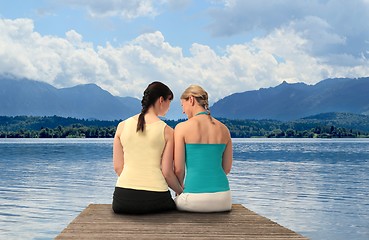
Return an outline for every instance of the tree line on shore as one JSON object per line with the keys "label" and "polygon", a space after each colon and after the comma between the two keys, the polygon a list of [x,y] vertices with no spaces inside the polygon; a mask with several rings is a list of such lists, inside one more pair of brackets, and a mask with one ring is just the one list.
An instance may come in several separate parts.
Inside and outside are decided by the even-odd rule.
{"label": "tree line on shore", "polygon": [[[82,120],[70,118],[63,118],[55,116],[53,117],[22,117],[22,119],[15,117],[0,117],[0,138],[110,138],[114,137],[115,132],[118,121],[114,121]],[[228,127],[233,138],[249,138],[253,137],[276,138],[358,138],[369,137],[369,132],[360,130],[327,124],[312,123],[310,122],[295,124],[297,123],[288,123],[272,120],[241,120],[219,119]],[[170,126],[174,128],[178,123],[185,120],[163,120]]]}
{"label": "tree line on shore", "polygon": [[0,131],[0,138],[110,138],[114,137],[115,132],[116,128],[115,126],[106,127],[92,126],[84,126],[80,124],[74,124],[70,126],[59,126],[55,128],[41,127],[41,130],[29,130],[21,129],[13,131]]}

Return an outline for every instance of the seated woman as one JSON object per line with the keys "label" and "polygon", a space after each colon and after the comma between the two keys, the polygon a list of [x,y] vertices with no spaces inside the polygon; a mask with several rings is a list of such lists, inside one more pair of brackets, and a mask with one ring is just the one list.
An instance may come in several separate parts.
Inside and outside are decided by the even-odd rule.
{"label": "seated woman", "polygon": [[170,103],[173,98],[173,93],[167,86],[160,82],[153,82],[146,88],[142,101],[142,110],[140,114],[129,118],[119,124],[116,131],[113,148],[113,158],[114,168],[118,176],[114,193],[112,207],[115,213],[123,213],[138,214],[158,212],[176,209],[176,206],[168,189],[168,184],[178,195],[183,190],[173,170],[173,146],[174,142],[173,129],[166,125],[158,116],[164,116],[169,109]]}
{"label": "seated woman", "polygon": [[198,85],[192,85],[184,91],[181,97],[181,101],[183,112],[187,115],[188,120],[177,125],[175,129],[175,172],[180,182],[184,187],[183,193],[178,196],[175,200],[178,209],[183,211],[202,212],[211,212],[230,211],[232,206],[231,193],[227,176],[231,169],[233,156],[232,149],[232,143],[230,133],[227,127],[219,121],[211,117],[208,105],[208,93]]}

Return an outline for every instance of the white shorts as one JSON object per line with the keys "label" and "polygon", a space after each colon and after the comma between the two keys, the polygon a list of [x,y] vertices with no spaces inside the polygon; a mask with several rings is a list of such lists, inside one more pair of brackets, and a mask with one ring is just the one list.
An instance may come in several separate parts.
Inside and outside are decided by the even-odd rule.
{"label": "white shorts", "polygon": [[175,202],[178,210],[182,211],[197,212],[215,212],[230,211],[232,207],[231,191],[229,191],[210,193],[183,193],[176,197]]}

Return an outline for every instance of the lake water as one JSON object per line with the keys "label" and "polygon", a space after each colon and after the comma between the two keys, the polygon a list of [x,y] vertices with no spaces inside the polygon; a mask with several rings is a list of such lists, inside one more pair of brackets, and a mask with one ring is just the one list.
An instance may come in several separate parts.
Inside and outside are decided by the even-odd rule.
{"label": "lake water", "polygon": [[[234,147],[234,162],[232,171],[229,176],[234,203],[241,203],[246,207],[274,221],[311,239],[369,239],[369,139],[233,139]],[[90,203],[111,203],[111,198],[116,178],[112,165],[112,139],[0,139],[0,239],[52,239],[57,235]]]}

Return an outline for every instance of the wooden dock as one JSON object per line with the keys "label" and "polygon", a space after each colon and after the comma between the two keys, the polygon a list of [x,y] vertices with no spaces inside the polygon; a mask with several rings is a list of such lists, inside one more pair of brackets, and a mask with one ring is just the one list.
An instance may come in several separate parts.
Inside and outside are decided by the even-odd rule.
{"label": "wooden dock", "polygon": [[55,239],[97,239],[101,240],[110,239],[133,239],[137,240],[146,239],[248,239],[266,240],[277,239],[308,239],[272,221],[253,212],[238,204],[233,204],[231,212],[219,213],[191,213],[174,211],[170,212],[146,215],[118,215],[113,212],[110,204],[91,204],[79,214]]}

